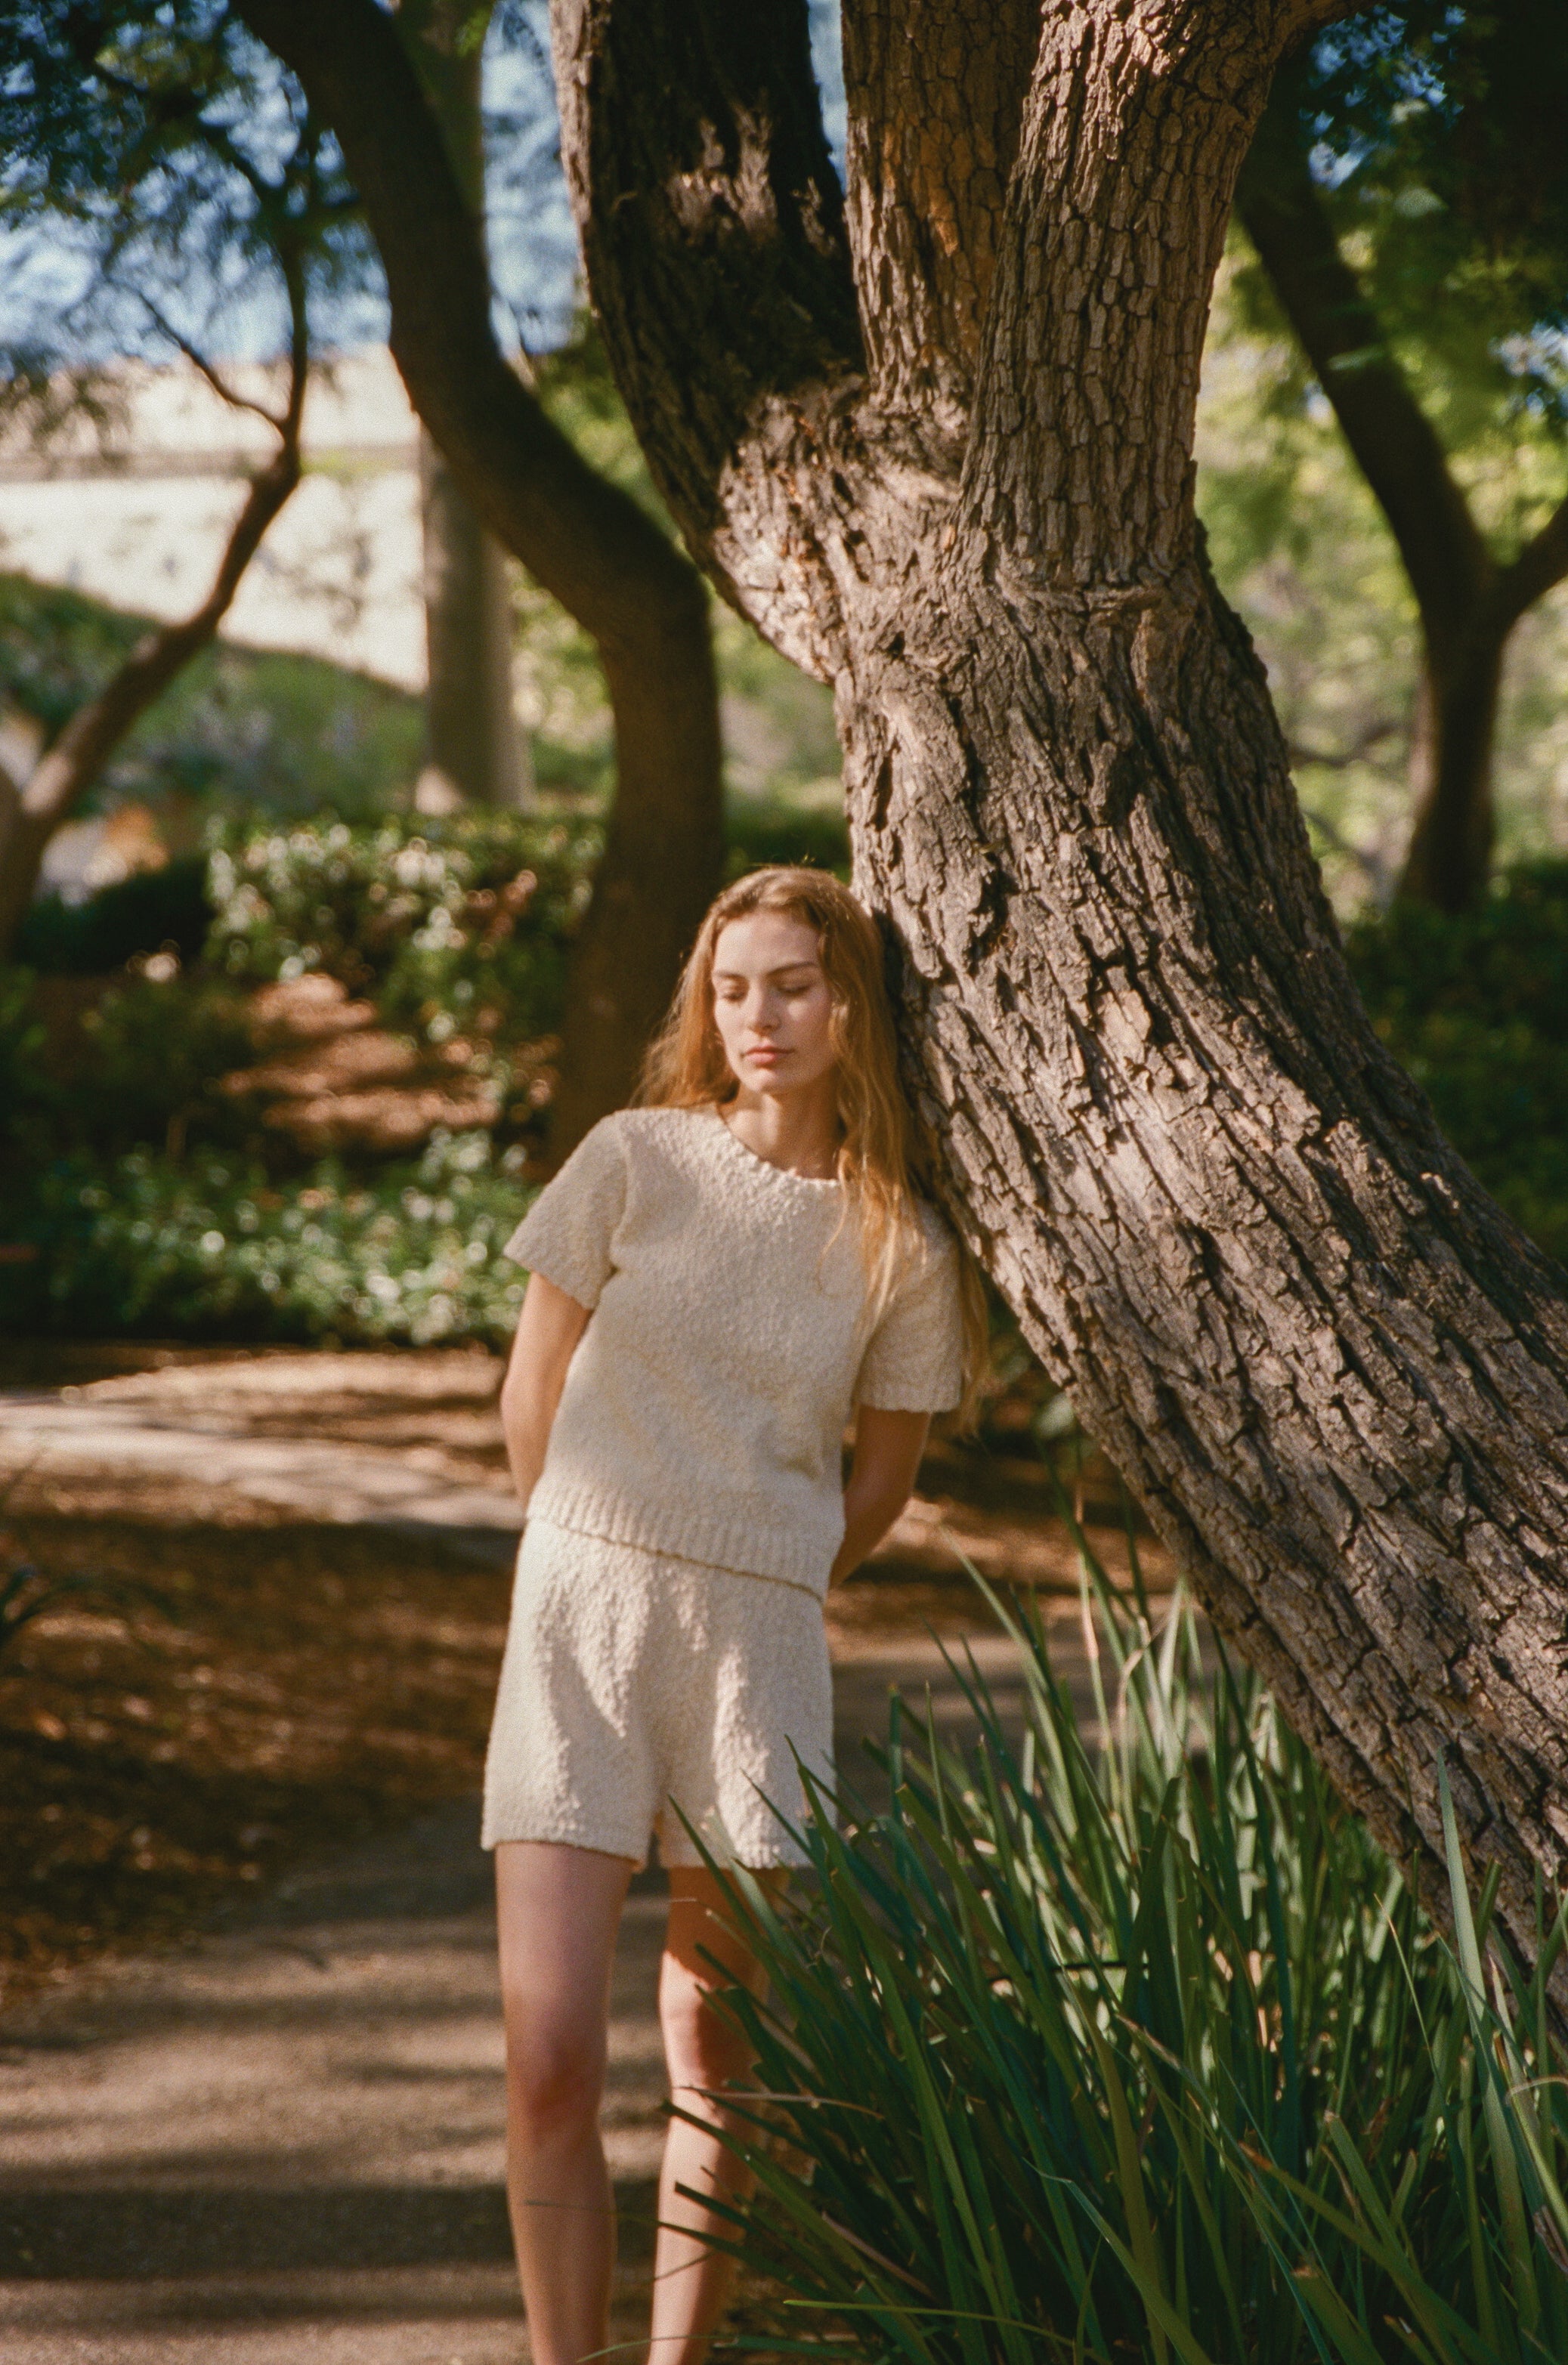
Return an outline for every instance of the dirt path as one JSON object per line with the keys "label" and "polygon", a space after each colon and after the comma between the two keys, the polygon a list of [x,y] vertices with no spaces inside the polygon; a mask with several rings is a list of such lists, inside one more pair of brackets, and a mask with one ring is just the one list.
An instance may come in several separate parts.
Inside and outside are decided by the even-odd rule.
{"label": "dirt path", "polygon": [[[286,1877],[223,1933],[80,1974],[0,2022],[0,2326],[7,2365],[160,2365],[168,2359],[261,2365],[488,2365],[526,2356],[501,2195],[501,2052],[488,1876],[470,1801]],[[486,1560],[510,1553],[511,1525],[487,1395],[495,1375],[466,1359],[290,1357],[187,1363],[62,1394],[13,1392],[3,1409],[6,1463],[38,1488],[97,1489],[115,1499],[178,1486],[187,1514],[209,1488],[360,1527],[435,1525]],[[884,1731],[889,1686],[897,1683],[957,1729],[969,1711],[924,1619],[963,1630],[1009,1711],[1019,1700],[1010,1648],[935,1577],[957,1564],[930,1502],[904,1528],[902,1581],[852,1587],[835,1600],[833,1631],[840,1774],[860,1779],[863,1736]],[[628,1904],[616,1974],[606,2132],[624,2218],[615,2338],[633,2344],[645,2317],[648,2230],[664,2091],[653,1996],[664,1909],[657,1873],[641,1877]],[[1070,1603],[1054,1603],[1058,1663],[1081,1679],[1081,1648]]]}
{"label": "dirt path", "polygon": [[[152,2365],[174,2359],[239,2365],[510,2365],[525,2355],[502,2198],[502,2060],[487,1863],[476,1845],[476,1810],[468,1802],[280,1885],[240,1930],[89,1974],[0,2029],[0,2322],[8,2365]],[[633,2342],[645,2318],[648,2239],[664,2090],[654,2002],[664,1900],[656,1871],[638,1879],[623,1923],[614,1989],[606,2133],[624,2223],[615,2338]],[[932,1688],[940,1717],[957,1727],[967,1713],[935,1643],[915,1639],[844,1655],[835,1673],[840,1765],[856,1764],[861,1734],[883,1729],[888,1685]],[[976,1647],[1006,1700],[1010,1653],[988,1637]],[[1061,1663],[1076,1662],[1074,1633],[1060,1627]]]}

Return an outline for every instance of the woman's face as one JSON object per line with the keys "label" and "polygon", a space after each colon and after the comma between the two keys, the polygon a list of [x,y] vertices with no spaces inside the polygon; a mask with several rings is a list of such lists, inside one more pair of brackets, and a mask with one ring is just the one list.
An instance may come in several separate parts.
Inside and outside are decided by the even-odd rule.
{"label": "woman's face", "polygon": [[821,964],[819,936],[809,924],[784,913],[762,911],[729,922],[720,932],[715,947],[712,983],[715,1022],[729,1067],[740,1084],[760,1094],[781,1097],[818,1083],[834,1066],[831,992]]}

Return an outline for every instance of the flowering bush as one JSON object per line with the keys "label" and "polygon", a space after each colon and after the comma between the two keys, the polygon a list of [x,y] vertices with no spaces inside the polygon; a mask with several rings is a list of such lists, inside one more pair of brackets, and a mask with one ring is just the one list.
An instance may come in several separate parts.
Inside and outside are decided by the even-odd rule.
{"label": "flowering bush", "polygon": [[211,841],[207,889],[216,914],[207,953],[213,966],[234,979],[256,983],[323,970],[356,992],[370,992],[388,1024],[417,1026],[435,1042],[486,1012],[507,1036],[543,1035],[560,1026],[568,938],[588,900],[599,840],[595,828],[509,813],[465,813],[442,820],[396,814],[370,826],[322,822],[281,832],[221,826]]}
{"label": "flowering bush", "polygon": [[33,1262],[0,1267],[0,1314],[50,1328],[147,1335],[425,1344],[465,1337],[502,1344],[514,1330],[526,1276],[499,1253],[532,1194],[520,1178],[521,1150],[496,1151],[487,1134],[435,1135],[420,1158],[354,1175],[330,1159],[282,1183],[255,1163],[208,1150],[178,1160],[151,1149],[133,1150],[106,1168],[69,1160],[43,1178],[20,1234],[38,1251]]}

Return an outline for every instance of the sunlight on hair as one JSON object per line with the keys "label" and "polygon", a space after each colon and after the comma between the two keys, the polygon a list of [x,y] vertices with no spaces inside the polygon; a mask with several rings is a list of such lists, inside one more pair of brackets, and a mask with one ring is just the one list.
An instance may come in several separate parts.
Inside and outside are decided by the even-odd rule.
{"label": "sunlight on hair", "polygon": [[[721,891],[704,917],[667,1018],[645,1058],[638,1098],[644,1106],[726,1107],[739,1090],[714,1025],[712,977],[717,939],[726,925],[758,912],[779,913],[807,924],[817,933],[821,963],[832,997],[839,1120],[843,1136],[837,1160],[838,1180],[852,1192],[872,1303],[884,1302],[906,1257],[926,1253],[921,1207],[933,1197],[933,1147],[899,1080],[896,1036],[885,978],[883,944],[876,924],[849,889],[830,873],[804,867],[768,867],[747,873]],[[965,1342],[966,1417],[985,1363],[987,1323],[978,1269],[959,1246]]]}

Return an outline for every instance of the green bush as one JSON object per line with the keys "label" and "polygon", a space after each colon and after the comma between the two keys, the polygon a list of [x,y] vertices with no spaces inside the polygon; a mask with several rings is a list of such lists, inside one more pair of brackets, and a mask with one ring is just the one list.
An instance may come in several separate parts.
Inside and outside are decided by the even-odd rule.
{"label": "green bush", "polygon": [[124,966],[132,957],[172,947],[185,962],[195,959],[204,950],[214,915],[207,893],[207,863],[202,856],[179,857],[157,869],[138,872],[78,903],[68,903],[56,893],[39,898],[31,906],[17,936],[16,959],[42,973],[104,975]]}
{"label": "green bush", "polygon": [[177,1159],[142,1149],[109,1163],[65,1160],[43,1176],[13,1237],[39,1251],[33,1263],[0,1266],[0,1317],[15,1327],[107,1335],[420,1344],[470,1337],[502,1345],[515,1328],[525,1276],[499,1254],[532,1194],[520,1179],[521,1152],[498,1153],[483,1132],[435,1137],[421,1157],[352,1174],[336,1160],[318,1160],[305,1174],[280,1182],[260,1164],[207,1150]]}
{"label": "green bush", "polygon": [[[423,701],[418,695],[321,659],[293,653],[250,649],[221,639],[196,656],[137,723],[90,797],[89,810],[101,811],[131,799],[153,805],[252,807],[278,816],[330,811],[355,817],[373,815],[406,790],[419,770],[424,727]],[[0,691],[54,735],[84,700],[97,691],[148,630],[149,619],[14,573],[0,573]]]}
{"label": "green bush", "polygon": [[1542,1249],[1568,1262],[1568,860],[1524,864],[1502,875],[1495,890],[1474,913],[1455,918],[1406,903],[1352,927],[1347,940],[1351,964],[1380,1035],[1430,1098],[1439,1123],[1487,1188]]}
{"label": "green bush", "polygon": [[734,2247],[784,2288],[801,2338],[751,2344],[813,2350],[836,2333],[855,2356],[906,2365],[1558,2365],[1568,2353],[1568,2060],[1549,2036],[1544,1979],[1565,1937],[1564,1914],[1543,1932],[1542,1968],[1526,1978],[1465,1897],[1456,1845],[1457,1958],[1250,1676],[1204,1676],[1194,1622],[1179,1602],[1157,1621],[1145,1597],[1119,1602],[1095,1570],[1100,1646],[1099,1746],[1086,1743],[1036,1624],[1018,1631],[1029,1703],[1022,1748],[1010,1747],[984,1684],[968,1677],[982,1742],[962,1755],[895,1705],[883,1765],[890,1807],[813,1817],[805,1834],[817,1878],[783,1900],[733,1875],[734,1908],[767,1969],[772,2000],[729,1999],[756,2049],[756,2090],[733,2139],[757,2169],[756,2198],[730,2214]]}
{"label": "green bush", "polygon": [[8,1076],[6,1105],[12,1160],[36,1172],[65,1156],[112,1158],[142,1144],[174,1149],[203,1140],[236,1143],[253,1128],[254,1117],[217,1089],[219,1079],[254,1056],[240,997],[224,981],[202,974],[161,976],[128,971],[83,1014],[71,1048],[50,1039],[39,1018],[32,975],[23,970],[0,970],[0,1072]]}
{"label": "green bush", "polygon": [[320,970],[375,998],[388,1023],[413,1026],[439,1042],[488,1006],[499,1013],[507,1035],[539,1036],[560,1026],[569,936],[588,900],[599,841],[594,827],[498,813],[467,813],[443,820],[398,815],[364,827],[324,821],[278,833],[237,826],[217,834],[210,857],[209,892],[216,913],[207,950],[210,963],[233,980],[254,983]]}

